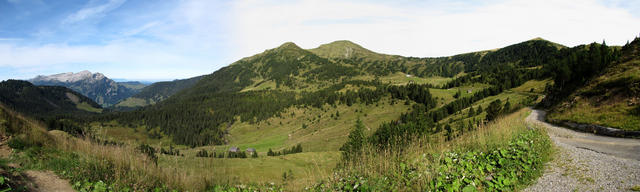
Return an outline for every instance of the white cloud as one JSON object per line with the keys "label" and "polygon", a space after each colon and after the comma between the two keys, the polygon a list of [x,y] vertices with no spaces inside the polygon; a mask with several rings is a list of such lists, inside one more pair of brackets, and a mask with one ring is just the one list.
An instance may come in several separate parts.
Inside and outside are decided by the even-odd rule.
{"label": "white cloud", "polygon": [[[570,46],[606,39],[611,44],[623,44],[640,31],[640,19],[630,14],[627,10],[615,7],[607,7],[593,0],[548,1],[512,0],[484,5],[452,4],[458,6],[470,6],[466,8],[455,7],[466,11],[450,11],[430,8],[429,3],[420,6],[392,5],[382,3],[304,0],[291,3],[264,3],[264,1],[236,1],[234,8],[234,39],[239,46],[238,55],[250,55],[263,50],[274,47],[286,41],[292,41],[305,48],[312,48],[324,43],[342,39],[351,40],[375,51],[410,56],[445,56],[460,53],[501,47],[536,37],[541,37]],[[433,5],[439,8],[451,5]]]}
{"label": "white cloud", "polygon": [[64,24],[70,24],[78,22],[98,16],[102,15],[121,6],[122,4],[126,2],[126,0],[110,0],[107,3],[95,6],[92,6],[86,7],[68,16],[66,16],[68,17],[61,22]]}
{"label": "white cloud", "polygon": [[[212,61],[198,57],[191,57],[179,50],[169,49],[164,45],[157,44],[141,41],[124,40],[116,41],[104,46],[74,46],[55,44],[39,46],[18,46],[7,44],[0,44],[0,68],[9,68],[16,69],[22,74],[17,77],[5,77],[9,78],[26,78],[34,76],[36,72],[41,72],[55,73],[73,71],[78,71],[86,69],[101,72],[110,77],[134,77],[140,79],[154,79],[183,78],[210,73],[202,70],[202,66],[207,66]],[[78,68],[70,71],[69,67]],[[204,68],[212,70],[209,66]]]}
{"label": "white cloud", "polygon": [[[279,2],[251,0],[226,2],[201,0],[184,0],[170,10],[161,10],[164,17],[145,18],[129,29],[119,27],[110,39],[89,45],[71,45],[63,43],[41,45],[28,40],[0,39],[0,70],[13,70],[17,73],[6,75],[0,79],[33,77],[38,74],[45,74],[85,70],[97,71],[114,78],[147,79],[183,78],[210,73],[240,58],[253,55],[291,40],[304,48],[314,48],[321,44],[343,39],[350,40],[377,52],[410,56],[446,56],[461,53],[502,47],[536,37],[542,37],[552,41],[570,46],[606,39],[609,45],[622,44],[640,33],[640,19],[629,12],[635,9],[619,5],[635,5],[614,0],[608,5],[595,0],[538,1],[524,0],[509,0],[478,4],[463,2],[386,2],[344,1],[334,0],[320,1],[310,0]],[[125,0],[113,0],[108,3],[85,8],[65,18],[66,22],[77,22],[93,18],[101,18],[108,12],[120,7]]]}

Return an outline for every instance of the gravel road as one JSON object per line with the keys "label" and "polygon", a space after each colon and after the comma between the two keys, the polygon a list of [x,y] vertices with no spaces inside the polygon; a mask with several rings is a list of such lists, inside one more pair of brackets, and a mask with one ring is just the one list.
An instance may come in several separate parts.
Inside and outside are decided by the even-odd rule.
{"label": "gravel road", "polygon": [[544,121],[545,111],[533,110],[530,116],[527,117],[526,121],[532,124],[545,127],[555,145],[557,150],[553,160],[545,166],[546,169],[544,175],[537,180],[538,181],[523,191],[631,191],[632,187],[640,189],[640,140],[599,136],[593,134],[578,132],[549,124]]}

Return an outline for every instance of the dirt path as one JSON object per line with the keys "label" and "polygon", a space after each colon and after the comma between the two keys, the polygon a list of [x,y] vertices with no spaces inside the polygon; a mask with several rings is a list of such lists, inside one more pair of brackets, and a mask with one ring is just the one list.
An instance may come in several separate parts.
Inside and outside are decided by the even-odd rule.
{"label": "dirt path", "polygon": [[[28,170],[24,171],[24,175],[28,181],[26,181],[28,190],[36,192],[75,192],[71,186],[68,181],[60,178],[51,171]],[[6,141],[2,141],[4,142],[0,142],[0,157],[4,158],[8,158],[12,152],[10,148],[6,145]],[[10,163],[9,166],[15,167],[19,167],[18,165]]]}
{"label": "dirt path", "polygon": [[50,171],[39,171],[29,170],[24,172],[28,179],[33,182],[36,186],[36,188],[31,189],[32,191],[51,192],[72,192],[74,191],[69,182],[60,178],[56,175]]}
{"label": "dirt path", "polygon": [[636,187],[640,188],[640,140],[636,139],[615,138],[595,135],[594,134],[578,132],[549,124],[544,121],[545,111],[533,110],[530,116],[527,117],[527,122],[545,127],[550,137],[557,147],[557,152],[554,157],[554,160],[548,163],[544,175],[535,183],[523,191],[631,191],[631,188]]}

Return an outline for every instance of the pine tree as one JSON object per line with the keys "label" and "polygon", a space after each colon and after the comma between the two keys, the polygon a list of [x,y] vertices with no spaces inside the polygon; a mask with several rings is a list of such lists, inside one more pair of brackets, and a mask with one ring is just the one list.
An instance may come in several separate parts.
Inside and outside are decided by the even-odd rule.
{"label": "pine tree", "polygon": [[500,114],[502,110],[502,104],[500,100],[501,99],[497,99],[490,103],[490,104],[487,108],[487,114],[486,119],[487,121],[491,121],[497,118]]}
{"label": "pine tree", "polygon": [[267,153],[267,156],[275,156],[275,155],[271,148],[270,147]]}
{"label": "pine tree", "polygon": [[475,111],[473,107],[474,106],[471,106],[468,112],[468,117],[471,117],[475,116]]}
{"label": "pine tree", "polygon": [[453,97],[457,99],[458,98],[462,95],[460,94],[462,94],[460,89],[458,89],[458,90]]}
{"label": "pine tree", "polygon": [[504,105],[503,110],[504,112],[502,113],[509,113],[511,110],[511,104],[508,99],[507,101]]}
{"label": "pine tree", "polygon": [[362,152],[363,147],[365,144],[365,140],[364,129],[365,127],[363,123],[360,119],[357,119],[356,124],[354,129],[350,132],[348,141],[339,149],[344,152],[343,153],[343,157],[348,160],[350,160],[354,158]]}
{"label": "pine tree", "polygon": [[444,128],[446,132],[445,133],[447,142],[448,140],[449,142],[452,138],[452,129],[450,125],[448,123]]}

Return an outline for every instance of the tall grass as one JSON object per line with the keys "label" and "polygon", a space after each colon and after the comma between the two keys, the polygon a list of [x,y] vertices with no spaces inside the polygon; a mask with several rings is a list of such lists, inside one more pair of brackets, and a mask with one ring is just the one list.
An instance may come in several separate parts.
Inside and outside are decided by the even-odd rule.
{"label": "tall grass", "polygon": [[10,114],[12,124],[6,127],[3,133],[12,132],[12,139],[23,141],[28,148],[16,156],[15,160],[20,161],[28,168],[53,169],[58,174],[75,182],[86,180],[100,180],[110,184],[115,190],[127,188],[133,190],[172,189],[195,191],[204,191],[210,184],[206,178],[189,175],[177,169],[158,167],[148,158],[130,145],[117,146],[113,145],[101,145],[93,142],[89,139],[73,137],[62,131],[47,131],[41,123],[2,109],[2,115]]}
{"label": "tall grass", "polygon": [[[73,137],[61,131],[48,131],[36,122],[29,121],[27,128],[20,133],[25,137],[52,149],[37,153],[39,161],[28,160],[35,168],[52,169],[61,176],[70,179],[73,183],[88,180],[92,182],[103,181],[116,190],[127,188],[133,190],[176,189],[182,191],[201,191],[210,190],[213,185],[228,185],[233,186],[237,184],[237,178],[232,178],[224,174],[229,171],[222,166],[218,166],[219,160],[211,158],[206,161],[192,161],[184,163],[201,162],[198,166],[211,171],[197,172],[189,172],[177,166],[162,167],[165,165],[179,165],[177,162],[155,164],[152,160],[136,150],[132,143],[119,146],[115,145],[101,145],[93,142],[89,139]],[[341,163],[333,175],[321,175],[327,179],[322,185],[339,185],[351,182],[353,185],[349,187],[366,185],[372,189],[410,191],[421,190],[429,187],[432,180],[436,177],[443,158],[441,154],[451,151],[488,151],[495,148],[507,146],[511,139],[527,130],[523,119],[531,112],[527,108],[503,117],[496,121],[467,132],[450,141],[445,141],[445,136],[438,134],[414,138],[410,144],[398,145],[394,148],[389,147],[384,150],[368,145],[357,160]],[[289,182],[287,189],[298,191],[316,181],[306,179],[299,182]],[[293,176],[310,178],[324,173],[315,173],[312,168],[303,174]],[[183,159],[168,157],[162,161],[178,161]],[[268,189],[278,189],[272,186]],[[316,170],[322,169],[316,166]]]}
{"label": "tall grass", "polygon": [[431,187],[431,183],[437,176],[446,153],[453,152],[460,154],[468,152],[482,152],[486,154],[495,149],[509,146],[511,141],[519,135],[527,133],[528,130],[524,120],[526,116],[530,113],[530,109],[523,109],[502,117],[497,120],[477,128],[473,131],[468,131],[452,140],[446,142],[444,134],[429,135],[413,139],[412,143],[382,150],[370,145],[365,148],[361,156],[354,161],[344,162],[332,177],[325,183],[319,184],[319,188],[330,186],[334,189],[346,189],[345,186],[354,187],[363,187],[376,190],[388,190],[411,191],[423,190]]}

